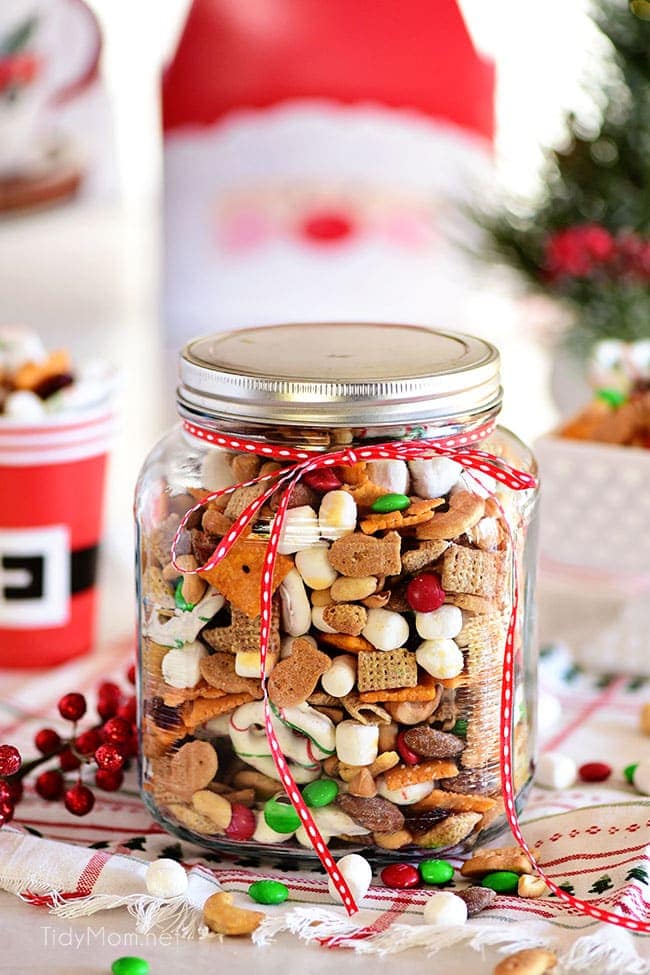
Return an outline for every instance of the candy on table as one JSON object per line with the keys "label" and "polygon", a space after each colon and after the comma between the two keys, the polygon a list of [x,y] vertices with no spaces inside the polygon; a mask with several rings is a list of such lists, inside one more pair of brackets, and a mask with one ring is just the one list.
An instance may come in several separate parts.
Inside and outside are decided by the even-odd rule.
{"label": "candy on table", "polygon": [[383,869],[381,873],[381,879],[385,886],[395,889],[407,889],[417,887],[420,882],[420,875],[417,869],[413,865],[404,863],[396,863],[388,866]]}
{"label": "candy on table", "polygon": [[248,894],[255,902],[266,905],[276,905],[285,902],[289,896],[289,890],[287,886],[279,881],[267,879],[254,882],[248,887]]}
{"label": "candy on table", "polygon": [[637,763],[632,776],[632,782],[637,791],[644,795],[650,795],[650,759],[643,759]]}
{"label": "candy on table", "polygon": [[585,782],[602,782],[607,780],[610,776],[612,772],[611,766],[603,762],[589,762],[583,764],[579,767],[578,772],[580,779]]}
{"label": "candy on table", "polygon": [[634,779],[634,775],[639,764],[638,762],[634,763],[631,763],[623,769],[623,774],[627,782],[632,785]]}
{"label": "candy on table", "polygon": [[166,858],[162,858],[149,864],[145,873],[145,881],[148,893],[153,896],[163,898],[170,898],[179,896],[187,892],[188,884],[187,874],[181,864],[174,860]]}
{"label": "candy on table", "polygon": [[431,859],[420,862],[419,869],[422,881],[426,884],[433,885],[440,885],[448,882],[453,878],[454,872],[453,866],[448,861],[437,859]]}
{"label": "candy on table", "polygon": [[501,870],[492,872],[485,875],[481,881],[481,886],[490,888],[500,894],[511,894],[517,892],[519,881],[519,874],[512,871]]}
{"label": "candy on table", "polygon": [[423,913],[423,923],[431,925],[446,927],[462,925],[467,921],[468,911],[465,901],[455,894],[447,891],[442,891],[432,894],[424,906]]}
{"label": "candy on table", "polygon": [[124,956],[115,960],[111,966],[111,971],[112,975],[148,975],[150,968],[149,963],[144,959],[134,956]]}
{"label": "candy on table", "polygon": [[[372,869],[369,863],[362,855],[352,853],[345,856],[337,861],[337,866],[347,884],[354,899],[357,904],[363,899],[369,890],[372,879]],[[342,901],[341,896],[330,877],[328,881],[328,889],[331,897],[335,900]]]}
{"label": "candy on table", "polygon": [[535,783],[539,786],[551,789],[569,789],[575,784],[577,777],[577,766],[575,762],[570,756],[555,752],[546,752],[540,756],[537,762],[535,774]]}

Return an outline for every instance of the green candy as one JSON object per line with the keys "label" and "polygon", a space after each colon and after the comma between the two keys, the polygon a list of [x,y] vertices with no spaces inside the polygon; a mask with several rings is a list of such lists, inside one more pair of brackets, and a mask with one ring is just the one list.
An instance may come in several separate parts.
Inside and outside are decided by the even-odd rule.
{"label": "green candy", "polygon": [[419,869],[422,880],[425,884],[437,885],[444,884],[451,880],[454,874],[454,868],[448,861],[437,859],[423,860],[419,865]]}
{"label": "green candy", "polygon": [[115,975],[147,975],[151,969],[148,962],[141,958],[133,956],[125,956],[113,961],[111,968],[111,972]]}
{"label": "green candy", "polygon": [[307,806],[313,808],[318,808],[326,806],[332,803],[337,796],[339,791],[338,785],[335,781],[326,779],[320,779],[307,784],[302,791],[303,798]]}
{"label": "green candy", "polygon": [[289,895],[289,891],[288,887],[279,881],[269,880],[261,880],[251,884],[248,889],[248,894],[252,899],[258,903],[268,905],[280,904],[287,900]]}
{"label": "green candy", "polygon": [[175,591],[175,603],[178,609],[179,609],[183,612],[189,612],[194,608],[194,604],[189,603],[183,598],[182,591],[183,579],[181,578],[178,582]]}
{"label": "green candy", "polygon": [[458,719],[455,724],[451,730],[451,733],[459,737],[465,738],[467,733],[467,719]]}
{"label": "green candy", "polygon": [[597,390],[596,395],[599,400],[613,407],[617,407],[623,404],[627,398],[626,394],[616,389],[610,388],[604,388]]}
{"label": "green candy", "polygon": [[407,496],[399,493],[388,493],[378,498],[371,506],[371,511],[377,513],[387,513],[395,511],[400,511],[404,510],[410,506],[411,502]]}
{"label": "green candy", "polygon": [[624,776],[628,783],[633,784],[634,774],[637,768],[639,763],[637,762],[629,765],[624,768]]}
{"label": "green candy", "polygon": [[496,892],[502,894],[509,894],[517,892],[519,880],[519,875],[511,871],[495,871],[486,875],[481,882],[481,886],[493,889]]}
{"label": "green candy", "polygon": [[279,833],[289,834],[295,832],[301,824],[300,816],[289,802],[286,796],[280,795],[268,799],[264,806],[263,812],[266,825],[271,829]]}

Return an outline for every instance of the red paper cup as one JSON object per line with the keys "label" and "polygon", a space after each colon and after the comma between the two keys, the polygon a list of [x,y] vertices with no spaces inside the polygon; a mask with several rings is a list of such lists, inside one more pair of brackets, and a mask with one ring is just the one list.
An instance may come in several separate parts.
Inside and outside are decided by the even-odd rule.
{"label": "red paper cup", "polygon": [[31,426],[17,420],[0,420],[0,668],[49,667],[89,651],[92,645],[96,603],[96,573],[101,532],[107,455],[114,424],[111,411],[106,404],[90,411],[49,418]]}

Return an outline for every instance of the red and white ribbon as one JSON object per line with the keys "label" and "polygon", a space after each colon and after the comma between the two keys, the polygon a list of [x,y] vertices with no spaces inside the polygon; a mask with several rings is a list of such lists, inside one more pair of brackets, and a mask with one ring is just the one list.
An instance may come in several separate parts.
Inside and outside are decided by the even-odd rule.
{"label": "red and white ribbon", "polygon": [[[260,676],[264,697],[266,734],[280,778],[328,875],[336,886],[348,914],[354,914],[358,909],[350,890],[334,861],[293,778],[281,750],[272,725],[272,714],[266,686],[265,668],[270,626],[273,570],[282,529],[293,489],[304,475],[316,469],[380,459],[419,459],[433,454],[451,457],[468,470],[488,475],[512,490],[525,490],[537,487],[535,476],[514,469],[495,456],[473,446],[494,432],[495,423],[490,422],[468,432],[440,438],[397,441],[318,454],[287,447],[258,443],[207,429],[186,421],[184,427],[186,433],[211,445],[292,463],[277,472],[208,494],[185,514],[172,544],[172,560],[175,567],[176,549],[181,534],[192,515],[210,502],[239,488],[263,481],[271,481],[270,486],[245,509],[210,558],[197,572],[211,569],[224,558],[267,500],[278,490],[282,490],[281,498],[271,526],[261,590]],[[650,933],[650,924],[597,908],[559,888],[539,867],[521,831],[515,806],[512,742],[514,685],[514,636],[517,622],[518,590],[515,565],[512,609],[507,633],[503,667],[501,720],[500,725],[500,764],[502,792],[507,820],[514,836],[526,854],[536,872],[556,895],[575,909],[596,919],[641,932]]]}

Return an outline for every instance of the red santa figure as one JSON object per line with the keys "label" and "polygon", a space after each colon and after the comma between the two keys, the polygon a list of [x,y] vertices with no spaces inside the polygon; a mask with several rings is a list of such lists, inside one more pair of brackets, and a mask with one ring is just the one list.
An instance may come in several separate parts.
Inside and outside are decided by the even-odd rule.
{"label": "red santa figure", "polygon": [[170,346],[175,347],[192,335],[227,327],[283,320],[344,319],[402,320],[464,328],[463,299],[472,283],[464,248],[472,231],[462,209],[488,172],[493,126],[494,67],[475,50],[456,0],[253,0],[193,0],[180,42],[163,80],[163,119],[165,138],[165,313]]}

